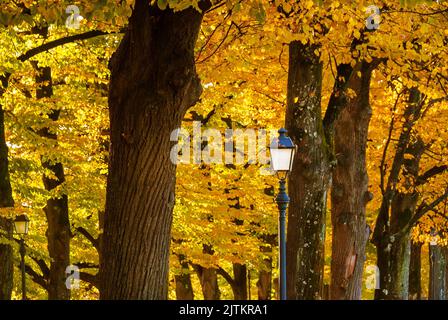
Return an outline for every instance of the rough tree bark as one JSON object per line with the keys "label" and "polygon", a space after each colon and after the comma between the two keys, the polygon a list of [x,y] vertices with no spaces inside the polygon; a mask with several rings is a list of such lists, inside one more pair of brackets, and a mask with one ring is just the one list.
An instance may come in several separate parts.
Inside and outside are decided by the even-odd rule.
{"label": "rough tree bark", "polygon": [[233,269],[234,277],[233,281],[232,288],[234,295],[234,300],[247,300],[248,296],[248,292],[247,283],[248,285],[247,276],[247,269],[246,265],[241,264],[237,263],[233,263]]}
{"label": "rough tree bark", "polygon": [[260,270],[259,272],[257,284],[258,294],[258,300],[271,300],[272,284],[272,259],[265,258],[263,262],[264,262],[264,268],[267,270]]}
{"label": "rough tree bark", "polygon": [[[415,210],[419,195],[411,193],[397,193],[393,198],[391,206],[390,229],[390,241],[386,249],[382,250],[378,256],[378,266],[380,270],[380,289],[386,299],[403,300],[407,300],[409,296],[409,279],[410,257],[411,244],[410,241],[410,232],[401,232],[409,222]],[[384,276],[381,272],[385,272]]]}
{"label": "rough tree bark", "polygon": [[430,272],[429,279],[428,300],[447,300],[446,275],[447,261],[444,252],[443,253],[444,248],[438,245],[433,245],[429,244],[429,252]]}
{"label": "rough tree bark", "polygon": [[[445,271],[445,287],[448,291],[448,247],[444,247],[444,252],[446,264]],[[448,292],[447,294],[447,301],[448,299]]]}
{"label": "rough tree bark", "polygon": [[316,47],[305,45],[295,40],[289,46],[289,60],[286,121],[286,127],[290,136],[300,151],[296,153],[292,170],[289,179],[289,194],[291,199],[288,215],[287,240],[287,293],[288,299],[320,299],[322,294],[324,256],[325,224],[327,192],[329,184],[329,161],[321,113],[322,64],[314,53]]}
{"label": "rough tree bark", "polygon": [[[68,198],[66,194],[48,199],[44,208],[47,220],[47,229],[46,234],[48,245],[48,252],[51,260],[48,278],[48,296],[49,300],[70,300],[70,292],[65,285],[66,277],[65,269],[70,265],[70,241],[71,237],[68,206]],[[42,177],[45,189],[51,191],[61,186],[65,181],[64,167],[62,163],[53,161],[48,155],[42,155],[41,160],[43,168],[49,171],[56,178],[52,178],[45,174]],[[50,98],[53,95],[51,67],[40,67],[33,61],[33,65],[36,71],[36,82],[38,85],[36,92],[36,99]],[[58,136],[49,127],[45,127],[39,130],[39,135],[57,145]],[[60,110],[52,109],[47,117],[52,121],[59,120]]]}
{"label": "rough tree bark", "polygon": [[234,296],[234,300],[247,300],[247,269],[246,265],[238,263],[232,263],[233,273],[233,279],[224,269],[220,268],[217,270],[219,275],[220,275],[230,284]]}
{"label": "rough tree bark", "polygon": [[333,172],[331,199],[331,217],[333,229],[332,238],[332,250],[330,295],[331,299],[361,299],[362,279],[365,256],[365,249],[369,234],[369,229],[365,222],[366,206],[373,196],[368,190],[368,178],[366,164],[366,154],[368,130],[371,116],[371,109],[369,99],[371,75],[375,65],[362,62],[357,64],[346,86],[356,93],[356,97],[346,98],[346,104],[335,123],[334,140],[334,151],[336,156],[337,164]]}
{"label": "rough tree bark", "polygon": [[218,284],[217,270],[214,268],[205,268],[199,265],[194,265],[194,268],[197,274],[200,281],[201,286],[204,300],[220,300],[220,292]]}
{"label": "rough tree bark", "polygon": [[129,26],[119,47],[110,62],[111,76],[109,98],[111,137],[110,159],[102,249],[100,294],[102,299],[167,299],[170,238],[173,208],[175,201],[175,166],[170,159],[170,133],[181,126],[181,121],[185,113],[200,97],[201,85],[195,69],[194,58],[194,47],[203,15],[191,8],[175,13],[171,9],[160,10],[145,0],[136,0],[134,9],[129,21]]}
{"label": "rough tree bark", "polygon": [[[8,155],[8,149],[6,142],[4,119],[4,111],[2,106],[0,103],[0,208],[10,208],[14,207],[14,203],[10,181]],[[13,254],[11,245],[7,244],[0,244],[0,300],[10,300],[13,286]],[[13,233],[13,225],[11,220],[5,217],[0,216],[0,238],[12,241]],[[0,76],[0,97],[2,96],[7,86],[7,78]]]}
{"label": "rough tree bark", "polygon": [[421,252],[422,244],[413,242],[411,244],[411,251],[409,271],[409,300],[421,300],[421,293],[422,289],[421,284]]}
{"label": "rough tree bark", "polygon": [[[267,257],[263,259],[263,267],[265,268],[259,270],[258,277],[257,285],[258,295],[258,300],[271,300],[272,284],[272,257]],[[260,251],[264,253],[267,252],[269,253],[272,252],[272,246],[262,246]],[[275,235],[274,237],[270,237],[276,239]]]}
{"label": "rough tree bark", "polygon": [[181,267],[181,274],[175,275],[176,297],[177,300],[194,300],[194,294],[192,285],[190,272],[189,265],[188,261],[186,261],[185,256],[180,253],[178,256]]}

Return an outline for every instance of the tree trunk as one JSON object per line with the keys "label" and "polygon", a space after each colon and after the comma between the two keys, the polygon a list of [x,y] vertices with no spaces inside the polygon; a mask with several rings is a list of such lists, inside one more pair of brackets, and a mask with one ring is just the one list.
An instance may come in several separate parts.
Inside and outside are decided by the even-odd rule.
{"label": "tree trunk", "polygon": [[232,285],[232,289],[234,296],[234,300],[247,300],[247,269],[246,265],[244,265],[237,263],[233,263],[233,270],[234,276]]}
{"label": "tree trunk", "polygon": [[409,300],[421,300],[421,252],[422,244],[413,242],[411,244],[410,269],[409,267]]}
{"label": "tree trunk", "polygon": [[327,192],[329,181],[329,164],[321,113],[322,64],[314,53],[316,47],[304,45],[300,42],[294,41],[289,46],[289,62],[286,125],[289,134],[300,151],[296,152],[295,159],[289,179],[289,194],[291,199],[288,215],[287,240],[287,293],[288,299],[320,299],[322,294],[324,258],[325,224]]}
{"label": "tree trunk", "polygon": [[161,10],[146,0],[136,0],[127,31],[117,51],[111,59],[111,76],[109,98],[111,133],[110,158],[102,250],[100,299],[167,299],[170,237],[172,220],[172,212],[175,202],[175,165],[170,161],[171,132],[181,126],[181,121],[187,109],[197,101],[201,92],[201,85],[194,66],[194,48],[202,18],[201,14],[193,8],[174,13],[171,9]]}
{"label": "tree trunk", "polygon": [[[4,119],[4,113],[2,105],[0,103],[0,208],[10,208],[14,207],[14,203],[10,181],[8,155],[8,149],[6,142]],[[13,286],[13,252],[10,244],[0,243],[0,300],[10,300]],[[0,216],[0,236],[1,240],[12,241],[13,233],[13,224],[11,220],[5,217]],[[7,80],[0,76],[0,97],[2,96],[7,85]]]}
{"label": "tree trunk", "polygon": [[217,279],[217,272],[215,268],[205,268],[196,264],[194,267],[199,278],[203,294],[204,300],[220,300],[220,292]]}
{"label": "tree trunk", "polygon": [[[68,198],[65,193],[60,196],[48,199],[44,208],[48,225],[46,233],[48,244],[48,252],[51,260],[48,281],[48,296],[49,300],[70,300],[70,292],[66,286],[66,269],[70,264],[70,241],[71,237],[68,206]],[[46,190],[51,191],[61,186],[65,181],[65,177],[63,164],[59,162],[54,162],[49,153],[42,155],[41,159],[43,168],[53,174],[55,179],[49,177],[48,175],[44,174],[42,179]],[[38,86],[36,93],[36,99],[49,98],[53,95],[51,67],[39,67],[33,61],[33,64],[37,72],[36,79]],[[57,145],[57,134],[52,132],[50,128],[46,127],[40,130],[39,134],[53,143]],[[59,120],[60,110],[51,110],[48,116],[53,122]]]}
{"label": "tree trunk", "polygon": [[[365,63],[360,63],[355,69],[348,83],[348,87],[356,93],[356,97],[347,99],[347,104],[343,109],[335,123],[334,144],[337,165],[333,172],[333,180],[331,196],[331,217],[333,229],[332,238],[331,278],[330,293],[331,299],[341,300],[339,299],[357,300],[361,299],[362,279],[365,257],[365,249],[369,235],[369,231],[366,221],[366,206],[373,196],[368,190],[368,178],[366,164],[366,154],[368,131],[371,115],[371,109],[369,101],[370,83],[372,67]],[[362,73],[358,77],[358,72]]]}
{"label": "tree trunk", "polygon": [[261,269],[259,272],[259,277],[257,282],[258,296],[258,300],[271,300],[272,282],[272,259],[266,258],[263,260],[264,266],[265,269]]}
{"label": "tree trunk", "polygon": [[176,300],[194,300],[194,294],[191,279],[188,260],[187,262],[184,255],[180,254],[179,256],[179,260],[181,267],[181,272],[179,275],[175,275],[176,295]]}
{"label": "tree trunk", "polygon": [[430,274],[429,281],[428,300],[447,300],[446,283],[446,273],[447,263],[445,255],[441,246],[435,245],[429,245]]}
{"label": "tree trunk", "polygon": [[[445,287],[447,291],[448,289],[448,247],[445,246],[443,250],[444,250],[446,266],[445,269]],[[448,292],[446,298],[448,301]]]}
{"label": "tree trunk", "polygon": [[409,296],[410,257],[411,253],[410,232],[402,232],[403,228],[408,224],[410,219],[415,211],[418,199],[418,195],[414,193],[396,193],[393,198],[391,206],[390,229],[390,233],[386,234],[384,241],[381,242],[381,246],[377,248],[377,263],[380,273],[380,289],[375,292],[375,299],[398,300],[407,300]]}
{"label": "tree trunk", "polygon": [[230,285],[234,296],[234,300],[247,300],[247,278],[248,280],[247,273],[247,266],[239,263],[232,263],[233,273],[233,277],[221,267],[218,270],[218,274],[222,276]]}
{"label": "tree trunk", "polygon": [[[10,244],[0,244],[0,300],[10,300],[12,292],[13,284],[13,255],[12,248]],[[11,241],[13,236],[13,226],[11,220],[6,218],[0,217],[0,224],[1,240],[7,240]]]}
{"label": "tree trunk", "polygon": [[[411,223],[419,196],[415,191],[415,181],[418,176],[419,162],[425,149],[422,140],[417,137],[414,142],[410,143],[412,129],[415,123],[420,118],[422,107],[421,96],[417,88],[411,88],[409,92],[408,104],[404,112],[404,123],[396,146],[394,158],[388,176],[386,187],[384,185],[385,168],[381,165],[382,177],[381,185],[383,196],[372,238],[377,250],[377,263],[380,273],[380,289],[375,290],[375,299],[408,299],[409,282],[410,244],[409,238]],[[395,189],[402,175],[405,179],[404,187],[409,193],[399,192]],[[405,154],[410,154],[409,159],[405,159]]]}

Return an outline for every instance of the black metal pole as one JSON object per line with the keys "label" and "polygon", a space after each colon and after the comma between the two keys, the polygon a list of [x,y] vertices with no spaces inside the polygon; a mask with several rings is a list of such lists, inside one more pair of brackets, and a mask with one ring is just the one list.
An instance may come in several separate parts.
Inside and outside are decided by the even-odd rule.
{"label": "black metal pole", "polygon": [[279,210],[279,254],[280,276],[280,300],[287,300],[286,293],[286,210],[288,206],[290,200],[286,192],[286,179],[281,179],[279,183],[279,192],[276,198],[276,200]]}
{"label": "black metal pole", "polygon": [[22,237],[20,240],[20,249],[21,261],[22,285],[22,300],[27,300],[26,297],[26,285],[25,266],[25,245],[24,240]]}

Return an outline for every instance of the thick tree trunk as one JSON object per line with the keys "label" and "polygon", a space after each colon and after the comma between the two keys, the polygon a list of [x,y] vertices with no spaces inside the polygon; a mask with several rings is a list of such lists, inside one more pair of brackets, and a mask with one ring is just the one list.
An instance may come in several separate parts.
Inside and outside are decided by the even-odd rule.
{"label": "thick tree trunk", "polygon": [[371,66],[361,62],[351,75],[347,86],[356,93],[356,97],[347,99],[347,104],[343,109],[335,123],[334,144],[337,165],[333,172],[333,180],[331,196],[331,208],[333,232],[332,237],[331,279],[330,292],[331,299],[361,299],[362,279],[365,256],[365,249],[369,234],[369,230],[366,224],[366,205],[372,196],[368,189],[368,178],[366,164],[366,154],[368,130],[371,116],[371,109],[369,101],[370,83],[372,71]]}
{"label": "thick tree trunk", "polygon": [[422,244],[413,242],[411,244],[411,254],[410,258],[409,277],[409,300],[421,300],[421,293],[422,289],[421,284],[421,252]]}
{"label": "thick tree trunk", "polygon": [[179,256],[179,260],[181,267],[181,272],[179,275],[175,275],[176,295],[177,300],[194,300],[194,295],[188,261],[186,261],[184,255],[180,254]]}
{"label": "thick tree trunk", "polygon": [[[48,245],[48,252],[51,260],[48,281],[48,296],[49,300],[70,300],[70,292],[66,286],[66,275],[65,270],[70,264],[70,241],[71,237],[68,206],[68,198],[65,193],[60,196],[48,199],[44,208],[48,225],[46,234]],[[49,171],[56,178],[51,178],[44,174],[42,179],[46,190],[51,191],[61,186],[65,181],[65,177],[63,164],[59,162],[55,162],[47,155],[42,155],[42,164],[43,168]],[[51,69],[50,67],[39,67],[34,63],[35,68],[37,72],[36,81],[38,85],[36,92],[36,99],[49,98],[53,95]],[[50,128],[45,127],[39,131],[40,135],[48,140],[57,144],[57,134],[52,132]],[[53,121],[59,120],[60,110],[52,110],[47,116]]]}
{"label": "thick tree trunk", "polygon": [[220,300],[220,292],[218,284],[217,270],[214,268],[205,268],[196,264],[194,267],[200,281],[201,286],[204,300]]}
{"label": "thick tree trunk", "polygon": [[237,263],[233,263],[233,270],[234,276],[232,285],[231,285],[234,296],[234,300],[247,300],[247,269],[246,265],[244,265]]}
{"label": "thick tree trunk", "polygon": [[447,300],[446,275],[447,261],[442,247],[437,245],[429,245],[429,252],[430,272],[429,279],[428,300]]}
{"label": "thick tree trunk", "polygon": [[127,31],[117,51],[111,59],[111,78],[109,96],[111,135],[110,159],[102,249],[100,299],[166,299],[168,291],[168,268],[172,212],[175,201],[175,166],[170,159],[170,133],[181,126],[181,121],[187,109],[197,101],[201,92],[201,85],[194,66],[194,48],[202,18],[201,14],[191,8],[175,13],[169,9],[162,11],[145,0],[136,0]]}
{"label": "thick tree trunk", "polygon": [[289,179],[289,195],[291,199],[288,216],[287,239],[287,293],[288,299],[321,299],[322,294],[324,258],[325,224],[327,192],[329,181],[329,167],[327,147],[322,123],[321,110],[322,64],[314,53],[316,47],[304,45],[295,40],[289,47],[289,62],[286,125],[289,134],[300,151],[296,153],[294,164]]}
{"label": "thick tree trunk", "polygon": [[[8,149],[6,142],[4,119],[4,113],[2,105],[0,103],[0,208],[9,208],[14,207],[14,203],[10,181],[8,157]],[[13,286],[13,253],[11,245],[2,243],[0,245],[0,300],[10,300]],[[0,216],[0,236],[1,240],[7,240],[12,241],[13,233],[13,225],[11,220],[5,217]],[[7,84],[7,80],[0,76],[0,97],[2,96]]]}

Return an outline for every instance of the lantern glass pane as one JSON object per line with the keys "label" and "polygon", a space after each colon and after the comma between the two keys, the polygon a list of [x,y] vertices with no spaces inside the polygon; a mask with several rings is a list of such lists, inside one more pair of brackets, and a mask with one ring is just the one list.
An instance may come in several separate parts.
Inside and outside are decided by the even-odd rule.
{"label": "lantern glass pane", "polygon": [[16,221],[14,222],[15,226],[16,232],[18,234],[27,234],[28,230],[28,222],[24,221]]}
{"label": "lantern glass pane", "polygon": [[291,157],[293,154],[293,149],[272,149],[270,150],[271,154],[271,165],[273,170],[276,171],[290,171],[292,165],[292,161]]}

